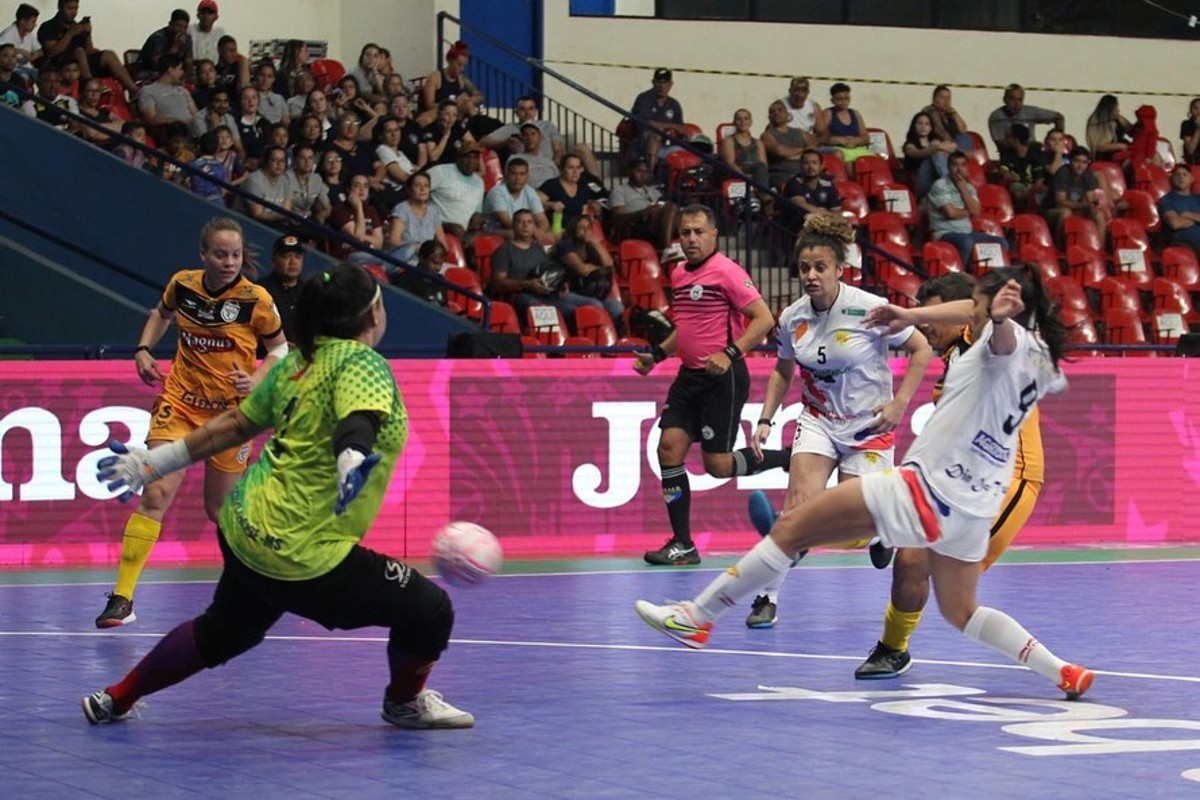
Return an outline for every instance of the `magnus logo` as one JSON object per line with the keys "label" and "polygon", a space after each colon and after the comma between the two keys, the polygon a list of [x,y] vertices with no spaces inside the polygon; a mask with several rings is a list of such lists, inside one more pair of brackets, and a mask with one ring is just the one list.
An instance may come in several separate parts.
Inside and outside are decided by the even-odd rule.
{"label": "magnus logo", "polygon": [[1002,465],[1007,463],[1010,452],[1009,448],[1005,447],[986,432],[981,430],[975,436],[972,442],[973,448],[997,463]]}
{"label": "magnus logo", "polygon": [[232,351],[235,345],[231,339],[219,336],[200,336],[184,330],[179,335],[184,345],[199,353]]}

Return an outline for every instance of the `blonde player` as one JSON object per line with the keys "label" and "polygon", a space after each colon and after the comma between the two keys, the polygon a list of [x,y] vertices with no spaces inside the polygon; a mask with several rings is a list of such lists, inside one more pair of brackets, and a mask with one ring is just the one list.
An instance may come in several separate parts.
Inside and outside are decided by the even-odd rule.
{"label": "blonde player", "polygon": [[1043,395],[1065,389],[1066,381],[1058,366],[1068,333],[1033,270],[996,267],[983,276],[972,300],[913,309],[881,305],[866,318],[894,333],[909,325],[937,322],[967,324],[981,308],[989,319],[978,339],[948,374],[943,395],[925,429],[906,453],[901,467],[840,484],[778,519],[769,536],[709,584],[694,600],[658,606],[639,599],[635,607],[645,622],[679,642],[696,649],[706,646],[717,617],[788,570],[795,554],[802,549],[877,535],[889,546],[928,548],[935,595],[944,618],[967,636],[1052,680],[1072,700],[1087,692],[1095,676],[1089,669],[1059,659],[1015,620],[999,610],[979,605],[976,598],[980,562],[987,553],[989,528],[1004,499],[1011,476],[1020,427]]}
{"label": "blonde player", "polygon": [[[840,481],[893,467],[896,429],[919,385],[933,353],[923,333],[910,326],[890,336],[864,323],[869,310],[887,304],[883,298],[842,282],[847,244],[854,241],[854,228],[841,217],[814,214],[807,217],[798,244],[799,272],[803,295],[781,313],[777,330],[778,360],[768,381],[762,414],[751,442],[757,456],[770,431],[773,418],[791,383],[798,364],[801,373],[803,405],[793,443],[785,515],[824,490],[836,468]],[[786,572],[755,598],[745,624],[752,628],[772,628],[777,620],[778,595]],[[889,351],[902,348],[909,355],[909,368],[894,395]]]}
{"label": "blonde player", "polygon": [[[147,385],[162,382],[163,388],[152,408],[147,447],[154,448],[179,440],[238,403],[288,350],[279,315],[268,291],[245,277],[244,238],[240,225],[230,218],[215,218],[205,225],[200,236],[202,269],[181,271],[172,276],[159,303],[146,321],[134,356],[138,374]],[[133,594],[140,574],[160,533],[163,520],[186,474],[181,471],[148,486],[124,529],[116,584],[103,612],[94,621],[98,628],[118,627],[135,621]],[[221,504],[246,467],[250,449],[247,444],[212,455],[207,461],[204,489],[205,509],[215,523]],[[169,373],[164,377],[150,350],[165,335],[173,319],[179,328],[178,351]],[[257,344],[261,337],[268,355],[255,370]]]}

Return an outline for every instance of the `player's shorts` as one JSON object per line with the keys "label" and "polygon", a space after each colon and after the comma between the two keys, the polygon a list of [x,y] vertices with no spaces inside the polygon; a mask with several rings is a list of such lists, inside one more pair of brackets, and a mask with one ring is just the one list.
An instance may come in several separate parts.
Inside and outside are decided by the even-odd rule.
{"label": "player's shorts", "polygon": [[807,453],[820,455],[837,462],[841,474],[860,476],[893,468],[895,454],[894,435],[888,434],[851,446],[844,445],[835,439],[826,420],[813,416],[806,408],[798,417],[792,448],[793,458],[798,453]]}
{"label": "player's shorts", "polygon": [[[196,409],[165,395],[159,395],[156,399],[151,411],[150,427],[146,439],[146,443],[176,441],[184,438],[191,432],[222,413],[218,411]],[[251,443],[247,442],[240,445],[221,452],[209,458],[206,463],[219,472],[239,474],[246,469],[251,453]]]}
{"label": "player's shorts", "polygon": [[987,553],[992,518],[969,515],[951,507],[933,495],[916,466],[907,465],[883,472],[864,475],[860,480],[866,506],[876,524],[876,533],[885,546],[923,548],[967,562],[979,563]]}
{"label": "player's shorts", "polygon": [[702,451],[712,453],[732,453],[740,426],[742,409],[748,398],[750,381],[749,372],[744,360],[737,360],[723,375],[712,375],[701,369],[681,368],[669,391],[659,425],[660,429],[683,428],[694,441],[700,442]]}
{"label": "player's shorts", "polygon": [[986,570],[1006,551],[1018,532],[1024,527],[1033,512],[1042,487],[1042,482],[1016,478],[1010,485],[1001,507],[1001,511],[992,523],[987,554],[982,563],[982,569]]}

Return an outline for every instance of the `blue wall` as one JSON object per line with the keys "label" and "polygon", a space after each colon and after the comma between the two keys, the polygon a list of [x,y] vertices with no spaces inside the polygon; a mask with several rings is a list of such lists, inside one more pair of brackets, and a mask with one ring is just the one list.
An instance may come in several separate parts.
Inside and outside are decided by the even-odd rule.
{"label": "blue wall", "polygon": [[[212,205],[148,173],[131,169],[122,161],[89,144],[0,105],[0,186],[3,190],[5,211],[43,230],[47,230],[161,285],[176,271],[199,266],[199,230],[217,212]],[[411,357],[443,357],[449,334],[478,329],[469,322],[385,286],[389,325],[381,350]],[[36,236],[0,223],[0,232],[84,275],[113,288],[143,305],[148,291],[90,259],[47,244]],[[119,331],[72,315],[70,327],[86,339],[79,344],[122,344],[135,342],[141,327]],[[270,247],[279,233],[233,212],[220,212],[238,218],[245,229],[249,246],[262,254],[258,261],[268,270]],[[305,265],[310,268],[334,263],[326,255],[309,253]],[[0,315],[17,298],[0,292]],[[3,274],[6,284],[17,270],[6,259]],[[69,283],[55,284],[54,293],[65,290]],[[87,303],[103,302],[93,294]],[[56,324],[51,311],[48,324]],[[59,337],[46,337],[46,344]]]}

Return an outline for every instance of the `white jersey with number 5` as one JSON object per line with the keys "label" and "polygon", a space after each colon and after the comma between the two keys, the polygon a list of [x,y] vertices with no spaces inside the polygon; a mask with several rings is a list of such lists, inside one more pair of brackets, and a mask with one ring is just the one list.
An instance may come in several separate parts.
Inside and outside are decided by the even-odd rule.
{"label": "white jersey with number 5", "polygon": [[852,447],[862,442],[855,438],[870,422],[877,408],[893,400],[893,377],[889,364],[889,350],[902,347],[915,330],[911,326],[889,337],[879,328],[866,327],[864,321],[869,309],[888,304],[885,299],[847,284],[840,284],[838,296],[827,311],[815,311],[810,296],[804,295],[780,314],[777,332],[778,358],[796,361],[801,370],[803,404],[809,413],[824,422],[830,435],[841,444]]}
{"label": "white jersey with number 5", "polygon": [[1018,340],[1013,353],[999,356],[989,346],[995,327],[989,322],[976,342],[958,358],[946,375],[944,391],[927,425],[909,449],[901,463],[918,465],[937,501],[974,516],[991,519],[998,513],[1013,473],[1018,437],[1023,422],[1042,396],[1066,389],[1066,377],[1055,367],[1044,343],[1034,334],[1012,321],[1003,323],[1012,327]]}

